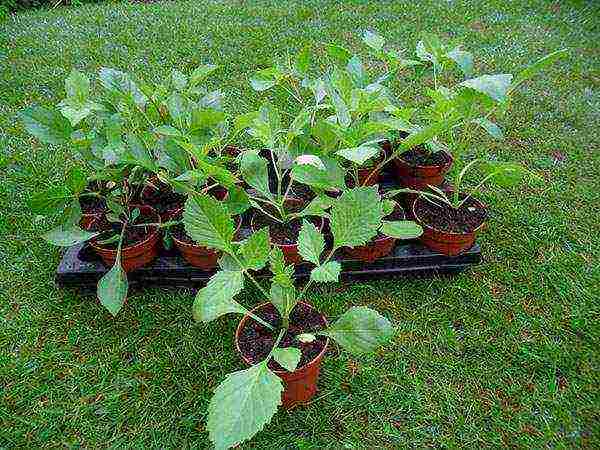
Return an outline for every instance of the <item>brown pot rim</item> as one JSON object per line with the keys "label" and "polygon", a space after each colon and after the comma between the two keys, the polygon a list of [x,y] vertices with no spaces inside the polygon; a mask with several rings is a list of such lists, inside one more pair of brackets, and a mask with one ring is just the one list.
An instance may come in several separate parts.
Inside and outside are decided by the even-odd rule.
{"label": "brown pot rim", "polygon": [[[195,242],[191,243],[183,241],[179,239],[171,233],[171,237],[177,246],[180,246],[191,249],[204,249],[204,248],[208,249],[208,247],[203,246],[196,243]],[[242,220],[240,215],[233,216],[237,222],[237,226],[234,230],[234,237],[238,233],[242,226]],[[214,249],[209,249],[216,252],[220,250]]]}
{"label": "brown pot rim", "polygon": [[[449,235],[463,236],[478,232],[486,223],[485,218],[480,225],[473,230],[467,233],[463,232],[461,233],[457,232],[445,231],[438,229],[431,225],[426,223],[419,218],[416,212],[415,206],[418,200],[422,197],[424,197],[423,194],[419,194],[415,199],[412,205],[412,211],[415,218],[422,226],[438,233]],[[487,212],[487,208],[481,201],[474,197],[471,197],[479,206]]]}
{"label": "brown pot rim", "polygon": [[413,168],[420,169],[427,169],[443,167],[448,167],[452,165],[454,159],[451,153],[445,149],[439,150],[439,151],[447,156],[448,160],[445,164],[435,165],[417,165],[411,164],[406,161],[402,158],[402,154],[398,155],[396,159],[401,161],[408,166]]}
{"label": "brown pot rim", "polygon": [[[123,247],[121,250],[122,255],[126,251],[143,247],[149,242],[156,238],[160,230],[160,226],[154,226],[154,231],[147,236],[144,240],[129,246]],[[160,224],[161,222],[160,216],[156,210],[150,206],[146,205],[131,205],[130,208],[138,208],[141,210],[145,209],[148,214],[154,214],[157,219],[156,223]],[[114,253],[116,256],[117,250],[115,249],[110,249],[96,243],[96,238],[89,241],[91,247],[98,251]]]}
{"label": "brown pot rim", "polygon": [[[296,368],[296,370],[292,372],[285,370],[273,370],[274,374],[281,375],[293,374],[305,369],[316,362],[321,360],[328,348],[330,339],[326,336],[326,341],[322,351],[311,360],[304,365]],[[244,355],[239,346],[239,336],[246,322],[250,319],[249,315],[245,314],[240,321],[236,330],[234,338],[236,348],[242,359],[247,365],[253,365],[253,363]],[[270,304],[270,302],[263,302],[249,311],[254,314],[262,308]],[[303,304],[313,309],[318,312],[312,305],[301,300],[298,304]],[[325,321],[325,325],[328,326],[328,322],[324,314],[319,313]]]}

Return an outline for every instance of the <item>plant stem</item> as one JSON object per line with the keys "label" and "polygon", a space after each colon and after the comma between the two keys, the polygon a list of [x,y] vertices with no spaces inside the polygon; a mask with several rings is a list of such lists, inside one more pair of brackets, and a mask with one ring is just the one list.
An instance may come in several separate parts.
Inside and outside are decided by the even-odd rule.
{"label": "plant stem", "polygon": [[[310,277],[309,280],[302,290],[300,294],[297,299],[297,302],[300,302],[302,300],[313,281]],[[327,256],[321,264],[322,265],[326,264],[331,258],[335,252],[336,248],[332,248],[328,255]]]}

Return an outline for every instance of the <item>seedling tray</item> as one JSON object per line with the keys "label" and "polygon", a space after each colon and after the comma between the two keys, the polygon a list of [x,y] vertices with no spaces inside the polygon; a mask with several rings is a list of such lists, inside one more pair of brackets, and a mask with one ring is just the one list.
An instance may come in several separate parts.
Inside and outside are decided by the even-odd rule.
{"label": "seedling tray", "polygon": [[[370,280],[408,276],[456,273],[478,264],[482,261],[481,251],[477,243],[468,251],[458,256],[450,257],[432,251],[415,241],[399,243],[391,254],[378,260],[369,265],[359,260],[337,258],[342,264],[341,280],[348,281]],[[128,279],[131,287],[153,286],[179,288],[196,288],[205,284],[215,271],[205,271],[191,266],[177,253],[164,250],[152,264],[128,274]],[[99,279],[109,270],[87,244],[80,244],[67,249],[57,269],[56,282],[61,287],[94,290]],[[309,276],[311,264],[300,264],[296,269],[295,276],[300,281]],[[257,278],[267,276],[269,272],[258,272]]]}

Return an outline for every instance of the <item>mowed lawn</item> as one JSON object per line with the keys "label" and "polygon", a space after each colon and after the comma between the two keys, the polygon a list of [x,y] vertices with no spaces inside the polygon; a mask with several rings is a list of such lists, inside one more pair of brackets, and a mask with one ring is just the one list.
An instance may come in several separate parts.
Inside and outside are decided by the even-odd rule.
{"label": "mowed lawn", "polygon": [[[513,72],[551,51],[569,46],[570,55],[525,86],[515,100],[509,117],[497,119],[507,135],[504,142],[483,141],[471,151],[522,163],[543,177],[544,182],[509,190],[485,190],[480,197],[491,208],[491,218],[480,239],[485,263],[456,277],[399,280],[314,289],[308,298],[332,319],[351,305],[369,304],[394,320],[397,331],[392,343],[376,355],[356,359],[336,350],[325,359],[318,395],[309,406],[280,414],[244,448],[277,449],[448,447],[600,447],[600,222],[600,6],[597,2],[528,0],[514,1],[198,1],[143,4],[114,3],[19,13],[0,26],[0,448],[208,448],[204,422],[211,392],[226,374],[244,367],[231,344],[237,320],[227,317],[209,325],[194,324],[191,316],[192,292],[151,289],[131,297],[115,320],[92,297],[56,289],[52,278],[61,253],[37,237],[50,226],[27,211],[26,198],[39,187],[62,183],[73,158],[66,150],[33,142],[16,119],[16,112],[31,104],[51,104],[63,97],[63,80],[73,67],[91,74],[103,66],[128,70],[148,79],[159,79],[175,67],[186,72],[204,61],[222,66],[210,83],[225,90],[228,108],[235,113],[258,105],[262,99],[248,87],[248,74],[289,50],[312,44],[318,60],[326,59],[320,43],[335,41],[364,54],[359,32],[373,28],[411,53],[422,29],[461,40],[476,56],[476,74]],[[239,300],[249,306],[261,298],[254,292]],[[401,80],[394,85],[400,91],[406,87]]]}

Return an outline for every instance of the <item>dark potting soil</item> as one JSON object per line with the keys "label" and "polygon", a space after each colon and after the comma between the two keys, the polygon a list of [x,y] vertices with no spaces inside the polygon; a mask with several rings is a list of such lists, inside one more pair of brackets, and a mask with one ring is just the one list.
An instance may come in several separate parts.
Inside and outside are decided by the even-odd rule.
{"label": "dark potting soil", "polygon": [[481,208],[477,201],[471,197],[458,209],[454,209],[447,205],[436,201],[440,206],[435,205],[428,201],[420,198],[416,201],[415,208],[415,213],[422,222],[440,231],[458,233],[470,233],[479,227],[487,219],[487,213],[486,209]]}
{"label": "dark potting soil", "polygon": [[183,207],[185,203],[186,197],[179,193],[175,192],[167,185],[163,183],[158,183],[154,185],[159,189],[156,189],[152,186],[145,187],[142,197],[142,201],[152,207],[161,215],[167,212],[175,210]]}
{"label": "dark potting soil", "polygon": [[106,212],[107,207],[105,199],[101,197],[91,196],[84,196],[79,198],[79,202],[81,207],[82,213],[87,214],[100,214]]}
{"label": "dark potting soil", "polygon": [[[122,248],[132,246],[145,240],[150,234],[156,230],[156,226],[152,226],[128,226],[125,232],[123,240]],[[96,227],[98,231],[102,230],[104,232],[94,239],[96,242],[106,240],[112,237],[116,234],[120,234],[122,229],[122,223],[110,223],[103,217]],[[147,215],[141,214],[136,221],[137,224],[151,223],[155,223],[157,218],[151,215]],[[116,249],[118,245],[118,242],[115,242],[101,245],[104,249]]]}
{"label": "dark potting soil", "polygon": [[447,154],[441,151],[437,152],[430,152],[419,147],[417,147],[401,154],[400,157],[403,161],[412,166],[442,166],[447,164],[450,160]]}
{"label": "dark potting soil", "polygon": [[[326,322],[319,312],[305,304],[299,302],[290,315],[290,326],[280,343],[278,348],[294,347],[299,349],[302,353],[298,368],[302,367],[313,360],[323,349],[327,341],[326,337],[318,336],[312,343],[302,343],[297,340],[296,336],[303,333],[313,333],[326,327]],[[264,360],[271,350],[277,338],[277,334],[249,317],[240,333],[238,342],[242,354],[254,364]],[[281,325],[281,320],[279,314],[273,305],[269,303],[256,312],[256,315],[272,325],[278,330]],[[271,358],[267,366],[273,370],[286,370]]]}
{"label": "dark potting soil", "polygon": [[296,244],[297,242],[302,223],[301,219],[297,219],[284,223],[280,223],[273,220],[258,211],[253,220],[253,229],[258,230],[268,225],[270,238],[273,242],[282,245]]}

